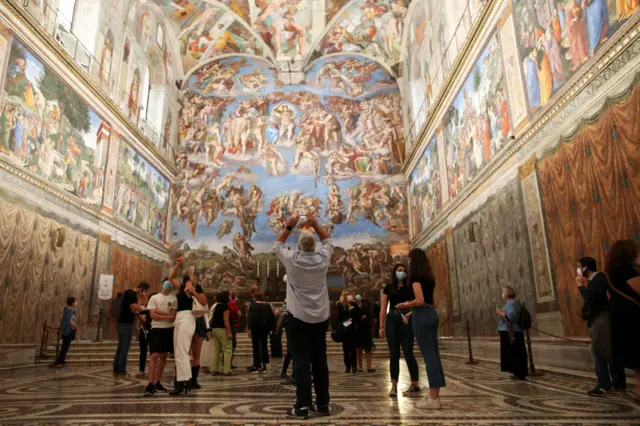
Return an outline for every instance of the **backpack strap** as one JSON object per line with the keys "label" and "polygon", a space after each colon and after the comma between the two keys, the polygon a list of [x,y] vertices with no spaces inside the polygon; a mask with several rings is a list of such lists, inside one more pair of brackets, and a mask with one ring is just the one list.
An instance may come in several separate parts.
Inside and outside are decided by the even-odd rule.
{"label": "backpack strap", "polygon": [[605,274],[609,288],[621,296],[625,298],[635,304],[639,306],[640,306],[640,303],[614,286],[612,284],[607,274]]}

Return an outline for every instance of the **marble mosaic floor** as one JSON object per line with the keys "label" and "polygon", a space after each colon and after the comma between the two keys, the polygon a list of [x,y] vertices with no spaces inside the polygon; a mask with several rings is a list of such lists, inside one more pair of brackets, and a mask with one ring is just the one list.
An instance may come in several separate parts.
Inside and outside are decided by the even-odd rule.
{"label": "marble mosaic floor", "polygon": [[[221,378],[204,375],[201,381],[203,389],[190,397],[155,396],[147,399],[142,396],[145,383],[137,380],[116,380],[112,378],[108,366],[70,369],[62,373],[41,369],[5,372],[0,375],[0,424],[33,425],[225,425],[248,425],[301,424],[287,419],[284,413],[293,404],[294,388],[279,385],[280,379],[276,368],[265,374],[251,374],[241,371],[237,377]],[[591,398],[584,394],[594,382],[583,378],[548,373],[525,382],[512,382],[493,365],[485,362],[471,367],[456,359],[445,359],[444,364],[448,385],[442,394],[443,410],[432,412],[415,409],[416,399],[399,396],[396,400],[388,397],[387,365],[378,365],[378,373],[345,376],[340,359],[330,359],[333,416],[304,422],[337,425],[387,425],[392,424],[415,425],[437,424],[444,425],[543,425],[554,424],[593,425],[597,424],[640,425],[640,407],[624,397]],[[407,383],[406,371],[403,364],[401,382]]]}

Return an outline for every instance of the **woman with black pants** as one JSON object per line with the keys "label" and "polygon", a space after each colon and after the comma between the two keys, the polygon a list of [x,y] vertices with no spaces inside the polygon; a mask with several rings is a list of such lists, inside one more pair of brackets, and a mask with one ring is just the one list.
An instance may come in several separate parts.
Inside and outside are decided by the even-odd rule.
{"label": "woman with black pants", "polygon": [[500,337],[501,371],[512,373],[511,378],[515,380],[525,380],[528,374],[527,355],[523,330],[518,326],[521,310],[521,304],[516,299],[516,293],[514,289],[508,286],[503,289],[503,296],[505,303],[503,307],[496,310],[499,316],[498,329]]}
{"label": "woman with black pants", "polygon": [[[136,376],[136,378],[141,379],[145,378],[146,363],[149,346],[149,341],[148,336],[151,329],[151,317],[148,310],[144,310],[138,315],[139,325],[139,329],[138,336],[140,352],[139,357],[139,372]],[[156,294],[154,292],[149,298]]]}
{"label": "woman with black pants", "polygon": [[390,372],[392,387],[389,396],[393,397],[397,396],[397,387],[399,376],[400,366],[399,364],[401,347],[410,375],[412,384],[408,390],[404,392],[405,397],[420,394],[418,365],[413,354],[414,338],[412,327],[411,311],[407,309],[398,309],[396,305],[415,299],[413,291],[407,282],[407,267],[402,264],[397,264],[392,274],[391,283],[384,288],[381,298],[381,306],[379,320],[380,325],[379,334],[382,339],[386,336],[390,354]]}
{"label": "woman with black pants", "polygon": [[334,329],[337,330],[342,326],[350,331],[342,333],[341,337],[343,349],[345,369],[345,373],[349,373],[356,374],[357,370],[357,344],[356,337],[357,319],[359,319],[357,305],[355,304],[353,294],[349,289],[343,291],[337,304],[337,315],[338,321]]}
{"label": "woman with black pants", "polygon": [[276,328],[276,321],[272,306],[268,303],[264,303],[264,293],[256,293],[254,297],[256,302],[252,307],[249,313],[248,326],[253,348],[253,366],[251,372],[257,372],[262,373],[266,372],[269,361],[268,349],[267,345],[269,332]]}

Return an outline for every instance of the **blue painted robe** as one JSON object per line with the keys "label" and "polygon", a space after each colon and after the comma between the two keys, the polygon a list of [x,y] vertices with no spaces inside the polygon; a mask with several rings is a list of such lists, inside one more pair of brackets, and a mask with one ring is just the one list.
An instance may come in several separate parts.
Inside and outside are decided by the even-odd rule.
{"label": "blue painted robe", "polygon": [[589,56],[591,57],[600,43],[604,35],[605,38],[608,31],[609,25],[608,5],[606,0],[592,0],[585,10],[586,14],[586,23],[588,32],[589,46]]}
{"label": "blue painted robe", "polygon": [[536,64],[531,58],[527,56],[524,60],[524,67],[525,79],[527,84],[529,104],[531,108],[536,108],[540,106],[541,97],[540,90],[540,86],[538,77],[537,73]]}

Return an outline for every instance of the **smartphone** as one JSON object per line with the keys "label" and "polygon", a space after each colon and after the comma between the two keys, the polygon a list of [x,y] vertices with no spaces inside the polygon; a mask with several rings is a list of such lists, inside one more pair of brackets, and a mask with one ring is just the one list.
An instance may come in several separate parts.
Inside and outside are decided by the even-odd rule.
{"label": "smartphone", "polygon": [[576,272],[577,274],[577,276],[582,277],[583,275],[582,269],[581,268],[577,268]]}
{"label": "smartphone", "polygon": [[301,215],[299,218],[300,221],[305,221],[307,220],[307,216],[305,215]]}

